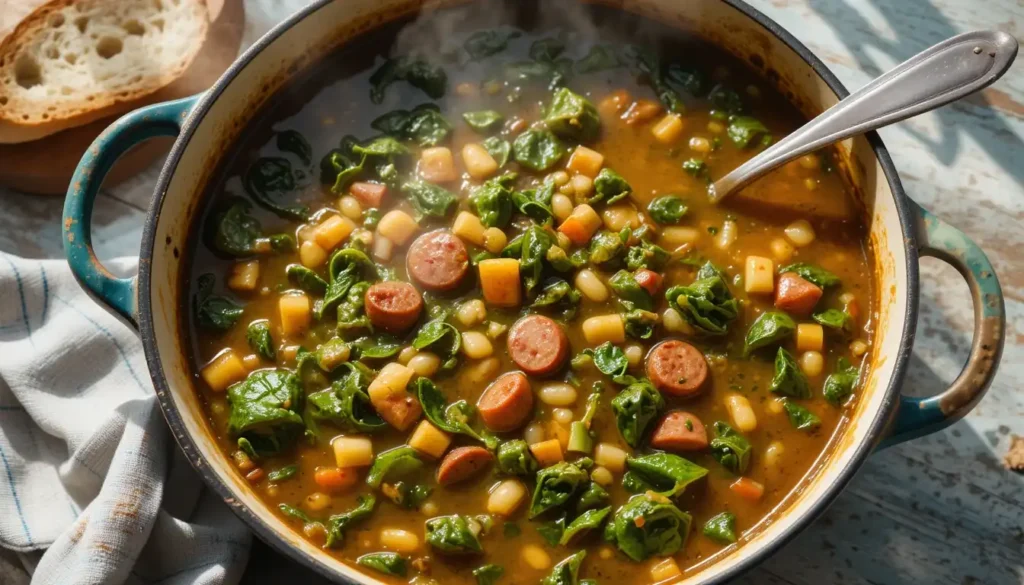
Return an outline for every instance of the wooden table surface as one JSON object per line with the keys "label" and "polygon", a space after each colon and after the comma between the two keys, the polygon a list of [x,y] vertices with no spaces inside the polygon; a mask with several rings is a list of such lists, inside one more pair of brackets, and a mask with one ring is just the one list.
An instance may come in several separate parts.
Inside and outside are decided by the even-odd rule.
{"label": "wooden table surface", "polygon": [[[952,106],[881,131],[910,197],[961,229],[986,250],[1000,277],[1006,297],[1007,343],[1000,371],[988,395],[969,416],[946,430],[875,454],[825,515],[773,558],[738,582],[753,584],[1024,584],[1024,477],[1007,471],[999,464],[1013,433],[1024,434],[1024,295],[1024,61],[1024,57],[996,86]],[[1024,3],[1020,0],[769,0],[752,0],[753,4],[790,31],[828,64],[848,88],[854,88],[928,46],[962,31],[993,27],[1024,38]],[[967,357],[973,317],[966,285],[955,271],[937,260],[922,261],[922,293],[917,337],[904,391],[916,395],[934,394],[954,379]],[[0,190],[0,251],[33,258],[62,258],[60,231],[61,201]],[[138,254],[142,222],[158,169],[154,167],[128,184],[104,191],[97,201],[93,221],[95,247],[101,258]],[[256,543],[245,582],[321,583],[319,579]],[[281,18],[283,3],[263,0],[246,9],[250,18]],[[249,42],[260,32],[257,23],[246,30]]]}

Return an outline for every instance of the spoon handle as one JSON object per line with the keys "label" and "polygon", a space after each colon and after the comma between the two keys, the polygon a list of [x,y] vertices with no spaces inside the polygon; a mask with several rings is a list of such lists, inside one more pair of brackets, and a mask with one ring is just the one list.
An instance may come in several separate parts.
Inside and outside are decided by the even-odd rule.
{"label": "spoon handle", "polygon": [[1004,74],[1016,56],[1018,43],[1011,35],[998,31],[976,31],[958,35],[931,47],[870,82],[777,143],[746,162],[714,183],[708,191],[712,202],[717,202],[744,185],[767,172],[805,154],[854,135],[861,134],[939,107],[988,86]]}

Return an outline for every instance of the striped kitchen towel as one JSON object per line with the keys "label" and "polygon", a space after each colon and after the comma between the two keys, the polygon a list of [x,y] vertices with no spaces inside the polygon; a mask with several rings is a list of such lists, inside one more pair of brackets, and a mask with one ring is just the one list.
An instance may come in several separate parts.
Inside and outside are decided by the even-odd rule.
{"label": "striped kitchen towel", "polygon": [[[141,583],[184,584],[238,583],[248,558],[251,535],[214,492],[206,489],[172,440],[154,395],[142,349],[135,332],[105,311],[81,290],[65,262],[28,260],[0,253],[0,546],[22,552],[45,550],[34,570],[33,583],[59,585]],[[135,260],[106,263],[114,273],[132,274]]]}

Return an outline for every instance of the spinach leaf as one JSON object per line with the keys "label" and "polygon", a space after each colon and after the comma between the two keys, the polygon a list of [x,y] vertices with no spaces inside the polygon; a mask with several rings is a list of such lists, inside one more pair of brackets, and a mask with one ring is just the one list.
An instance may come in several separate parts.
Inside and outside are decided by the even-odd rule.
{"label": "spinach leaf", "polygon": [[365,337],[356,341],[354,345],[359,351],[359,359],[382,359],[392,357],[398,354],[402,347],[402,343],[390,338],[382,337],[375,338]]}
{"label": "spinach leaf", "polygon": [[295,130],[289,129],[278,132],[276,136],[276,145],[278,149],[284,152],[289,152],[296,155],[304,164],[309,165],[312,163],[312,148],[302,134]]}
{"label": "spinach leaf", "polygon": [[670,453],[656,453],[639,457],[629,457],[626,461],[627,472],[623,477],[623,485],[627,490],[635,493],[649,491],[657,493],[668,498],[673,498],[683,493],[687,486],[707,475],[708,471],[684,458]]}
{"label": "spinach leaf", "polygon": [[342,248],[333,253],[328,263],[328,272],[330,280],[323,297],[315,302],[313,308],[314,317],[319,320],[330,310],[334,308],[345,299],[351,288],[359,282],[369,279],[375,280],[379,276],[376,267],[365,253],[353,248]]}
{"label": "spinach leaf", "polygon": [[746,335],[744,345],[744,356],[748,356],[754,350],[781,342],[795,332],[796,324],[788,314],[780,311],[770,310],[763,313],[753,322]]}
{"label": "spinach leaf", "polygon": [[286,273],[290,280],[294,282],[301,289],[314,295],[323,295],[327,292],[328,283],[314,271],[299,264],[291,264],[286,268]]}
{"label": "spinach leaf", "polygon": [[654,199],[647,205],[647,210],[650,217],[660,224],[667,225],[675,225],[680,223],[683,217],[688,212],[688,207],[682,199],[674,195],[664,195]]}
{"label": "spinach leaf", "polygon": [[530,47],[528,53],[531,59],[540,62],[552,62],[560,56],[565,50],[565,43],[561,40],[557,38],[552,38],[548,38],[540,39],[533,42]]}
{"label": "spinach leaf", "polygon": [[246,192],[258,203],[281,217],[286,219],[305,220],[308,214],[308,207],[296,204],[286,205],[280,201],[293,199],[297,186],[291,164],[287,159],[276,157],[261,157],[248,168],[244,176],[243,185]]}
{"label": "spinach leaf", "polygon": [[553,547],[558,545],[565,530],[567,519],[567,515],[563,512],[557,519],[542,523],[536,527],[537,532],[549,546]]}
{"label": "spinach leaf", "polygon": [[713,424],[714,436],[710,443],[711,454],[719,463],[729,471],[737,475],[743,475],[749,466],[751,445],[744,437],[725,422],[718,421]]}
{"label": "spinach leaf", "polygon": [[369,282],[363,281],[355,284],[348,290],[345,297],[338,306],[337,313],[337,329],[341,335],[350,335],[354,331],[372,331],[372,325],[365,311],[365,295],[370,286]]}
{"label": "spinach leaf", "polygon": [[[600,120],[595,107],[584,97],[563,87],[556,90],[545,114],[544,121],[549,129],[560,138],[576,142],[588,142],[596,139],[600,131]],[[628,186],[619,176],[618,178],[626,188],[628,194]]]}
{"label": "spinach leaf", "polygon": [[664,400],[660,393],[648,381],[640,381],[630,385],[612,399],[611,403],[617,427],[625,442],[632,447],[638,448],[651,423],[656,419],[664,408],[665,404]]}
{"label": "spinach leaf", "polygon": [[616,266],[625,254],[625,246],[624,241],[620,234],[606,230],[600,230],[592,237],[589,247],[589,262],[603,268],[611,268]]}
{"label": "spinach leaf", "polygon": [[511,151],[511,144],[506,140],[495,136],[485,139],[481,144],[489,154],[493,157],[500,168],[507,164]]}
{"label": "spinach leaf", "polygon": [[767,146],[771,144],[772,140],[772,136],[767,127],[755,118],[748,116],[735,116],[730,118],[729,124],[727,128],[727,135],[737,147],[744,148],[748,147],[756,138],[761,137],[756,143],[761,146]]}
{"label": "spinach leaf", "polygon": [[532,294],[533,290],[542,282],[545,261],[548,257],[549,250],[556,246],[554,236],[542,227],[536,225],[532,225],[518,237],[508,244],[501,254],[502,257],[520,257],[520,274],[528,294]]}
{"label": "spinach leaf", "polygon": [[611,506],[598,509],[591,509],[584,512],[572,521],[565,529],[559,542],[563,546],[568,546],[574,542],[578,542],[590,532],[599,528],[607,517],[611,512]]}
{"label": "spinach leaf", "polygon": [[331,150],[321,161],[321,182],[332,185],[331,190],[335,193],[343,193],[348,186],[363,172],[367,156],[358,154],[353,150],[358,146],[358,142],[353,136],[347,135],[340,142],[339,147]]}
{"label": "spinach leaf", "polygon": [[380,157],[396,157],[410,155],[410,150],[396,139],[390,136],[381,136],[373,139],[365,145],[356,145],[352,147],[352,152],[360,155]]}
{"label": "spinach leaf", "polygon": [[643,340],[650,339],[653,335],[655,326],[660,321],[660,317],[657,313],[636,309],[625,313],[620,314],[624,324],[624,328],[627,335],[633,338]]}
{"label": "spinach leaf", "polygon": [[433,492],[433,488],[425,485],[417,484],[409,484],[403,481],[399,481],[392,484],[383,484],[381,489],[383,493],[397,505],[406,509],[418,509],[421,505]]}
{"label": "spinach leaf", "polygon": [[665,75],[668,81],[683,88],[688,93],[692,96],[696,96],[704,94],[707,82],[706,78],[701,72],[694,68],[685,66],[675,63],[671,63],[668,67]]}
{"label": "spinach leaf", "polygon": [[670,86],[665,77],[664,70],[660,59],[656,52],[646,47],[641,47],[634,45],[627,45],[622,52],[622,59],[644,78],[668,110],[675,113],[682,113],[685,109],[682,99],[676,91]]}
{"label": "spinach leaf", "polygon": [[254,352],[267,361],[275,361],[276,354],[271,334],[269,322],[265,319],[251,322],[247,329],[246,336],[248,344]]}
{"label": "spinach leaf", "polygon": [[613,204],[629,196],[633,189],[624,178],[615,171],[607,167],[602,168],[593,182],[594,190],[594,194],[587,202],[592,204],[598,202],[603,201],[607,204]]}
{"label": "spinach leaf", "polygon": [[387,113],[371,121],[371,127],[385,134],[401,140],[408,140],[416,142],[420,146],[435,146],[446,139],[452,130],[452,126],[444,117],[437,106],[426,102],[416,107],[411,111],[397,110]]}
{"label": "spinach leaf", "polygon": [[351,510],[343,513],[330,516],[327,522],[327,537],[325,547],[332,548],[339,545],[343,542],[345,534],[352,524],[363,520],[369,516],[373,511],[376,503],[376,499],[373,495],[365,494],[357,497],[357,506]]}
{"label": "spinach leaf", "polygon": [[609,70],[618,68],[622,66],[615,51],[612,47],[601,45],[594,45],[585,56],[576,62],[576,71],[583,74]]}
{"label": "spinach leaf", "polygon": [[575,496],[581,492],[589,478],[587,472],[573,463],[561,462],[540,470],[536,476],[536,485],[531,498],[528,516],[531,520],[546,512],[563,507]]}
{"label": "spinach leaf", "polygon": [[426,521],[426,542],[439,552],[447,554],[460,554],[483,553],[483,548],[477,536],[481,527],[475,519],[457,515],[435,517]]}
{"label": "spinach leaf", "polygon": [[594,481],[590,481],[587,487],[580,495],[576,504],[576,513],[583,513],[584,511],[603,507],[607,505],[610,499],[608,492],[602,487]]}
{"label": "spinach leaf", "polygon": [[403,445],[380,453],[374,459],[365,481],[371,488],[379,488],[384,480],[389,477],[404,476],[420,469],[424,464],[416,450],[409,446]]}
{"label": "spinach leaf", "polygon": [[273,252],[280,253],[291,252],[297,249],[296,241],[292,235],[283,233],[281,234],[273,234],[267,237],[270,244],[270,247]]}
{"label": "spinach leaf", "polygon": [[545,282],[540,292],[530,306],[531,309],[540,310],[556,314],[564,320],[569,321],[575,317],[582,297],[581,293],[564,280],[557,278],[549,278]]}
{"label": "spinach leaf", "polygon": [[823,393],[826,400],[836,406],[841,406],[852,393],[858,381],[859,375],[859,369],[853,365],[844,357],[840,357],[837,361],[835,371],[826,378],[823,388]]}
{"label": "spinach leaf", "polygon": [[350,428],[356,431],[370,433],[382,430],[387,427],[387,423],[378,415],[369,398],[368,389],[372,374],[368,368],[357,362],[344,362],[337,367],[337,378],[332,383],[330,388],[313,393],[308,396],[309,416],[314,420],[331,422],[343,428]]}
{"label": "spinach leaf", "polygon": [[531,475],[536,472],[539,466],[525,441],[520,439],[502,442],[497,451],[497,465],[500,472],[507,475],[522,476]]}
{"label": "spinach leaf", "polygon": [[261,227],[259,221],[250,215],[251,204],[243,198],[232,198],[228,207],[217,217],[213,243],[215,249],[220,252],[229,255],[238,257],[252,255],[255,251],[255,243],[261,234]]}
{"label": "spinach leaf", "polygon": [[441,218],[446,218],[457,205],[458,200],[454,194],[442,187],[419,180],[414,180],[403,183],[401,190],[407,197],[414,210],[417,220],[421,220],[424,216],[431,216]]}
{"label": "spinach leaf", "polygon": [[712,540],[721,544],[728,544],[736,542],[737,539],[735,529],[736,518],[734,514],[730,512],[723,512],[707,520],[702,531],[705,536]]}
{"label": "spinach leaf", "polygon": [[416,59],[409,57],[401,57],[388,60],[371,75],[369,82],[371,86],[370,93],[371,101],[375,104],[383,103],[387,88],[395,82],[404,81],[421,90],[431,98],[437,100],[445,95],[447,83],[447,76],[443,68],[433,65],[422,59]]}
{"label": "spinach leaf", "polygon": [[272,482],[279,482],[284,481],[293,477],[298,473],[299,469],[297,465],[289,465],[273,471],[268,474],[268,480]]}
{"label": "spinach leaf", "polygon": [[618,509],[604,530],[604,539],[613,543],[625,554],[635,561],[640,562],[653,555],[670,556],[681,550],[687,539],[692,521],[691,515],[681,511],[667,499],[656,495],[641,494],[633,496],[629,501]]}
{"label": "spinach leaf", "polygon": [[278,504],[278,509],[284,514],[290,517],[296,518],[305,524],[316,523],[311,517],[300,509],[285,503]]}
{"label": "spinach leaf", "polygon": [[504,573],[504,569],[500,565],[492,564],[487,564],[473,570],[472,573],[475,578],[478,585],[495,585]]}
{"label": "spinach leaf", "polygon": [[581,550],[566,558],[561,561],[553,567],[552,572],[539,582],[542,585],[582,585],[578,578],[580,567],[586,554],[586,550]]}
{"label": "spinach leaf", "polygon": [[469,200],[472,208],[485,226],[505,228],[511,219],[513,202],[512,200],[513,194],[511,186],[516,176],[513,172],[486,181],[471,192]]}
{"label": "spinach leaf", "polygon": [[633,378],[627,375],[629,364],[624,352],[619,346],[606,342],[593,349],[587,348],[583,350],[582,355],[588,356],[592,359],[594,364],[601,373],[609,377],[618,384],[631,384],[637,381]]}
{"label": "spinach leaf", "polygon": [[444,396],[438,388],[428,378],[420,377],[412,382],[426,417],[438,428],[448,433],[455,434],[464,434],[482,442],[490,450],[495,450],[498,446],[498,439],[490,434],[476,432],[469,424],[469,419],[473,408],[464,400],[460,400],[448,405]]}
{"label": "spinach leaf", "polygon": [[665,297],[671,307],[677,311],[694,328],[707,335],[725,335],[729,329],[729,325],[739,314],[739,302],[733,297],[725,280],[725,276],[712,262],[706,262],[697,272],[697,278],[688,286],[674,286],[665,292]]}
{"label": "spinach leaf", "polygon": [[783,396],[800,399],[810,398],[811,394],[806,376],[799,368],[795,359],[788,351],[780,346],[774,362],[774,375],[769,387],[773,393]]}
{"label": "spinach leaf", "polygon": [[682,167],[684,171],[697,178],[707,178],[709,171],[706,164],[703,160],[696,158],[691,158],[683,162]]}
{"label": "spinach leaf", "polygon": [[515,538],[521,535],[521,529],[519,525],[513,522],[505,521],[503,524],[503,534],[504,538],[508,539]]}
{"label": "spinach leaf", "polygon": [[511,83],[527,83],[537,81],[545,82],[549,88],[557,88],[564,85],[568,78],[572,73],[572,60],[567,58],[561,58],[551,62],[525,61],[510,63],[504,66],[504,74],[507,81]]}
{"label": "spinach leaf", "polygon": [[388,575],[404,577],[407,575],[407,562],[405,558],[397,553],[391,552],[379,552],[375,553],[369,553],[362,555],[356,559],[356,564]]}
{"label": "spinach leaf", "polygon": [[247,441],[256,455],[261,457],[278,454],[291,445],[306,429],[301,416],[304,395],[298,376],[292,372],[282,369],[265,369],[251,372],[246,379],[229,387],[227,393],[227,398],[230,409],[228,432],[232,438]]}
{"label": "spinach leaf", "polygon": [[452,369],[457,365],[459,351],[461,347],[461,336],[458,330],[442,317],[428,322],[421,327],[412,343],[413,347],[418,350],[423,350],[427,348],[432,348],[433,352],[443,358],[442,368],[448,370]]}
{"label": "spinach leaf", "polygon": [[841,285],[841,281],[838,276],[818,266],[807,263],[795,263],[783,267],[778,270],[778,274],[783,274],[788,272],[792,272],[823,289]]}
{"label": "spinach leaf", "polygon": [[512,192],[512,203],[521,213],[530,217],[540,224],[550,223],[553,219],[553,212],[551,208],[551,202],[554,191],[554,182],[546,181],[536,188]]}
{"label": "spinach leaf", "polygon": [[821,325],[845,334],[852,333],[853,321],[852,316],[848,313],[844,311],[836,309],[829,309],[812,315],[813,320]]}
{"label": "spinach leaf", "polygon": [[711,105],[713,110],[721,112],[726,115],[736,115],[740,114],[745,110],[744,105],[740,96],[737,92],[721,84],[713,87],[707,98]]}
{"label": "spinach leaf", "polygon": [[783,405],[791,425],[798,430],[813,431],[821,425],[821,421],[819,417],[805,407],[790,400],[784,400]]}
{"label": "spinach leaf", "polygon": [[639,243],[628,248],[626,256],[626,264],[629,269],[634,271],[641,268],[645,268],[656,271],[659,271],[667,265],[671,257],[669,252],[645,239],[640,239]]}
{"label": "spinach leaf", "polygon": [[545,172],[555,165],[566,153],[566,148],[551,131],[530,129],[520,134],[513,143],[512,148],[513,160],[525,167],[536,172]]}
{"label": "spinach leaf", "polygon": [[493,29],[478,31],[469,36],[463,44],[463,47],[471,57],[471,60],[479,60],[498,53],[506,49],[510,40],[520,37],[521,33],[518,31],[502,31]]}
{"label": "spinach leaf", "polygon": [[463,113],[463,118],[471,128],[478,132],[486,132],[494,129],[500,126],[504,119],[502,114],[494,110],[480,110],[482,111],[467,112]]}
{"label": "spinach leaf", "polygon": [[193,301],[197,321],[199,326],[204,329],[216,331],[225,331],[234,326],[243,314],[242,306],[227,298],[212,294],[215,281],[215,275],[207,273],[199,276],[197,280],[197,291]]}
{"label": "spinach leaf", "polygon": [[625,270],[619,270],[608,280],[608,284],[617,296],[617,301],[626,312],[636,309],[640,309],[649,312],[654,310],[654,301],[650,294],[635,281],[633,274]]}

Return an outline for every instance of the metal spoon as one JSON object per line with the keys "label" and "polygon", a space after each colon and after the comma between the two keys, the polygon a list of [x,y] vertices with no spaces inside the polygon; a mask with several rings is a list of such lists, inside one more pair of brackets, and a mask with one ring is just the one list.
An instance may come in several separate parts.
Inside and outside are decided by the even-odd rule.
{"label": "metal spoon", "polygon": [[961,34],[933,46],[865,85],[794,132],[713,183],[708,190],[711,202],[718,202],[756,178],[800,156],[843,139],[879,128],[934,109],[986,87],[1001,77],[1013,62],[1018,50],[1018,43],[1011,35],[998,31],[977,31]]}

